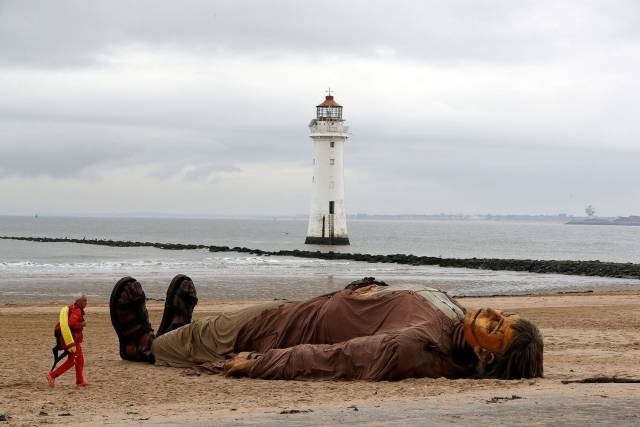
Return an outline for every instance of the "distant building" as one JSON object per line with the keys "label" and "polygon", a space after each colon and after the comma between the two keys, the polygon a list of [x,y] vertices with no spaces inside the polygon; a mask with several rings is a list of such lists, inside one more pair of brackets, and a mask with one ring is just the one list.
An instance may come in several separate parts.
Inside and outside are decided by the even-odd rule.
{"label": "distant building", "polygon": [[348,136],[348,128],[344,123],[342,116],[342,106],[337,103],[329,90],[327,95],[322,103],[316,106],[316,118],[312,120],[309,125],[311,138],[313,142],[313,161],[312,196],[307,235],[305,244],[342,245],[349,245],[349,240],[347,232],[346,213],[344,202],[344,175],[343,158],[344,146]]}

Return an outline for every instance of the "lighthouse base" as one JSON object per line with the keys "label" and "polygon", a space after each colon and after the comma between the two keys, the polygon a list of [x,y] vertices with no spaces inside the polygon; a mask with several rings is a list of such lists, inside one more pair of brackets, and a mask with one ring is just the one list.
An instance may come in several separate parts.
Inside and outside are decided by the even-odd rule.
{"label": "lighthouse base", "polygon": [[328,245],[350,245],[348,237],[315,237],[307,236],[305,240],[305,244]]}

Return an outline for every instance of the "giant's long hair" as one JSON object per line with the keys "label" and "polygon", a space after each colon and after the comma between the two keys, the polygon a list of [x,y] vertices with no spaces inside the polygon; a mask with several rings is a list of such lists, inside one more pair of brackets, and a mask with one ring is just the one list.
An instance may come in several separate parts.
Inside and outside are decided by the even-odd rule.
{"label": "giant's long hair", "polygon": [[511,379],[543,377],[543,340],[542,335],[536,326],[526,319],[518,319],[512,326],[514,333],[510,344],[503,354],[495,354],[495,360],[489,365],[485,367],[485,377],[501,379]]}

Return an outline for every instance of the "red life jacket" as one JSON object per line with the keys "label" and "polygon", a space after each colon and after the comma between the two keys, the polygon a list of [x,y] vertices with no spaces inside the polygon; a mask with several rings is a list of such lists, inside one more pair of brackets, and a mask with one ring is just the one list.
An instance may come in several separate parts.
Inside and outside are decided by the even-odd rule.
{"label": "red life jacket", "polygon": [[[59,322],[55,325],[54,332],[56,339],[57,349],[66,351],[75,346],[75,343],[81,343],[83,340],[83,334],[84,310],[74,303],[62,309],[68,311],[66,328],[68,326],[71,337],[67,336],[66,339],[61,326],[61,322]],[[61,316],[63,315],[61,310]]]}

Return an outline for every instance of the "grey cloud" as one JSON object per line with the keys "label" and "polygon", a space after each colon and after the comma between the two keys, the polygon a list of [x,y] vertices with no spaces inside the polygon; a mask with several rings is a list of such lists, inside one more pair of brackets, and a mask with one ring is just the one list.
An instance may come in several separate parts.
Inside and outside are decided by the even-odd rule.
{"label": "grey cloud", "polygon": [[278,0],[264,1],[206,1],[195,0],[182,2],[130,1],[91,2],[79,1],[16,1],[0,2],[0,62],[33,66],[74,66],[95,64],[100,55],[115,47],[138,45],[186,50],[203,55],[224,51],[244,52],[261,55],[279,54],[286,52],[314,56],[319,54],[373,56],[393,50],[398,56],[430,61],[535,61],[545,58],[560,58],[603,47],[598,44],[615,46],[639,39],[640,31],[634,20],[640,12],[640,6],[635,1],[588,2],[581,1],[555,2],[432,1],[420,2],[406,0],[391,3],[379,1],[327,1],[320,3]]}
{"label": "grey cloud", "polygon": [[[368,172],[353,182],[347,181],[347,198],[362,211],[386,213],[410,212],[415,213],[461,212],[468,213],[538,213],[543,214],[568,213],[581,214],[583,207],[590,203],[598,206],[602,214],[628,215],[640,210],[640,191],[632,183],[640,178],[637,166],[637,150],[613,150],[539,146],[509,146],[498,144],[491,146],[475,146],[468,144],[441,144],[430,141],[422,150],[399,144],[397,153],[391,157],[376,150],[348,153],[345,162],[350,168]],[[367,164],[378,166],[367,168]]]}
{"label": "grey cloud", "polygon": [[235,172],[240,170],[239,168],[227,165],[220,167],[216,167],[210,164],[204,164],[195,166],[185,174],[185,179],[192,181],[200,181],[204,179],[215,181],[220,180],[216,176],[224,172]]}
{"label": "grey cloud", "polygon": [[[397,148],[392,156],[386,151],[361,147],[347,151],[345,163],[350,167],[369,171],[376,180],[391,182],[418,183],[422,181],[436,181],[447,186],[455,186],[462,191],[467,186],[516,186],[545,189],[552,192],[558,186],[584,191],[619,193],[633,191],[626,183],[638,178],[636,162],[639,150],[629,149],[603,149],[563,146],[553,146],[532,142],[525,145],[512,145],[501,143],[479,145],[474,143],[425,141],[421,145],[395,140],[387,143]],[[385,165],[374,169],[366,165]]]}
{"label": "grey cloud", "polygon": [[85,172],[91,168],[106,164],[114,164],[129,158],[135,150],[135,147],[128,147],[117,141],[104,139],[94,127],[93,132],[76,132],[80,130],[87,131],[86,127],[73,126],[75,132],[69,132],[70,128],[59,124],[46,126],[16,122],[0,122],[0,156],[0,175],[25,177],[40,176],[63,177],[76,176]]}
{"label": "grey cloud", "polygon": [[85,175],[90,172],[147,164],[155,166],[155,177],[170,177],[182,172],[185,167],[195,168],[184,177],[191,180],[204,179],[216,171],[226,172],[237,170],[237,163],[266,162],[294,162],[306,159],[311,146],[306,144],[306,134],[299,142],[295,133],[223,129],[208,133],[159,127],[125,126],[98,124],[79,122],[0,120],[0,176],[15,176],[24,177],[49,176],[58,178]]}
{"label": "grey cloud", "polygon": [[[127,173],[143,166],[151,178],[144,203],[162,210],[164,179],[179,176],[185,180],[173,189],[178,194],[200,182],[213,183],[251,163],[265,168],[265,177],[248,176],[235,188],[247,214],[260,209],[259,181],[280,183],[278,165],[294,165],[288,176],[300,177],[300,168],[310,168],[312,147],[306,127],[318,99],[308,96],[309,87],[341,82],[338,100],[345,104],[345,116],[353,132],[345,153],[348,205],[358,211],[377,212],[381,206],[407,212],[558,212],[581,213],[587,202],[595,204],[600,212],[639,213],[640,195],[632,183],[640,179],[636,165],[638,124],[637,50],[640,26],[634,25],[640,6],[634,1],[595,2],[587,1],[538,2],[466,1],[390,2],[202,1],[172,2],[0,1],[0,185],[12,185],[5,177],[21,177],[26,185],[39,186],[38,176],[55,177],[40,191],[64,193],[70,184],[88,181],[107,192],[111,183],[91,181],[117,168]],[[278,194],[291,213],[307,210],[298,201],[307,189],[300,180],[297,195]],[[102,62],[103,55],[132,45],[142,47],[118,58],[123,63]],[[119,187],[118,192],[139,190]]]}

